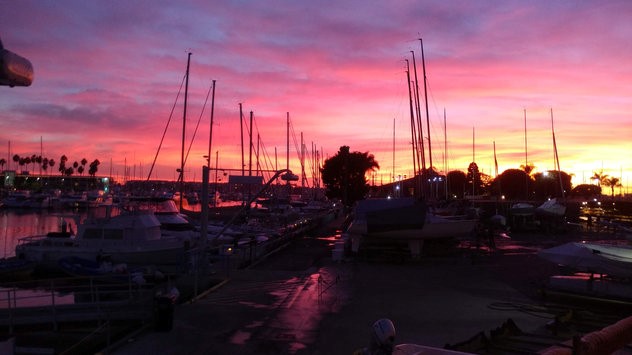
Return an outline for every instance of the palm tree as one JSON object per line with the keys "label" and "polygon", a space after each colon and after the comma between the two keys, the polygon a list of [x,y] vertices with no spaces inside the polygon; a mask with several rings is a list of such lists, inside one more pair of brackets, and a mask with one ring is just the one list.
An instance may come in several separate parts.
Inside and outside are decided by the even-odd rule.
{"label": "palm tree", "polygon": [[604,181],[608,178],[608,175],[603,173],[603,170],[598,171],[600,172],[594,172],[594,174],[591,178],[591,180],[593,180],[597,181],[597,185],[601,187],[602,183],[603,184],[605,185]]}
{"label": "palm tree", "polygon": [[18,165],[20,160],[20,156],[16,154],[12,157],[12,159],[16,165],[16,171],[17,169],[17,165]]}
{"label": "palm tree", "polygon": [[47,170],[49,165],[49,159],[47,158],[42,158],[41,161],[41,166],[45,173],[46,173]]}
{"label": "palm tree", "polygon": [[81,160],[81,170],[79,170],[79,174],[82,175],[83,175],[83,170],[86,168],[86,164],[88,164],[88,159],[84,158],[82,159]]}
{"label": "palm tree", "polygon": [[40,174],[41,176],[42,169],[43,159],[41,155],[37,155],[39,156],[36,156],[35,161],[36,162],[40,165]]}
{"label": "palm tree", "polygon": [[88,173],[89,175],[94,177],[96,173],[98,170],[98,166],[100,165],[100,161],[97,159],[94,160],[94,161],[90,163]]}
{"label": "palm tree", "polygon": [[66,170],[66,163],[68,159],[65,155],[62,155],[60,159],[59,165],[58,169],[62,175],[64,175]]}
{"label": "palm tree", "polygon": [[620,179],[615,177],[609,177],[611,178],[606,178],[603,180],[603,184],[611,188],[611,196],[614,197],[614,191],[615,187],[621,187]]}
{"label": "palm tree", "polygon": [[521,166],[520,164],[520,169],[524,171],[526,174],[530,176],[533,171],[535,170],[535,166],[531,163],[527,163],[526,165],[522,164]]}
{"label": "palm tree", "polygon": [[24,165],[26,165],[26,168],[28,172],[28,165],[32,163],[32,161],[31,157],[26,156],[28,157],[24,158]]}
{"label": "palm tree", "polygon": [[21,170],[24,168],[22,168],[26,163],[26,159],[30,159],[29,160],[31,159],[27,157],[28,158],[20,158],[18,162],[18,163],[21,168]]}
{"label": "palm tree", "polygon": [[0,169],[4,170],[4,165],[7,163],[6,159],[2,158],[1,160],[0,158]]}

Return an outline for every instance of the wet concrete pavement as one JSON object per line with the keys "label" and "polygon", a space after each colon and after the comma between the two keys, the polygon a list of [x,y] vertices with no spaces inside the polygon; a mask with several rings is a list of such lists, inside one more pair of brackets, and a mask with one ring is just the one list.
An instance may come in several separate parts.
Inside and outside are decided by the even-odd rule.
{"label": "wet concrete pavement", "polygon": [[109,353],[120,354],[349,354],[369,344],[370,326],[379,318],[390,318],[397,329],[396,344],[411,343],[439,347],[464,341],[480,332],[495,329],[511,318],[522,330],[541,329],[554,315],[526,311],[538,305],[538,289],[557,268],[534,255],[536,251],[550,243],[559,242],[540,237],[499,241],[497,251],[489,253],[468,249],[457,249],[449,255],[432,256],[410,262],[356,258],[334,263],[331,258],[331,239],[302,238],[278,254],[247,270],[232,270],[229,282],[191,304],[176,306],[172,330],[168,332],[145,331]]}

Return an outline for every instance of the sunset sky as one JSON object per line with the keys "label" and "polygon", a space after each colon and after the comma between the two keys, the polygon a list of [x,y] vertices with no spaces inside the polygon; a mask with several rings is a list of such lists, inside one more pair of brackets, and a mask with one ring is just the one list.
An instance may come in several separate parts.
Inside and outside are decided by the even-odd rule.
{"label": "sunset sky", "polygon": [[[309,156],[314,146],[326,158],[335,155],[341,145],[374,155],[381,168],[374,177],[377,184],[391,182],[391,176],[412,174],[409,102],[405,62],[414,50],[420,82],[422,75],[420,37],[423,41],[428,83],[428,101],[433,164],[438,170],[465,170],[474,159],[481,171],[494,176],[494,143],[500,172],[525,164],[525,112],[526,116],[528,161],[539,171],[554,169],[554,152],[551,132],[552,112],[561,170],[574,174],[573,185],[588,183],[596,170],[621,179],[624,186],[632,186],[632,1],[321,1],[129,1],[0,1],[0,38],[6,48],[31,60],[36,75],[31,87],[0,87],[0,157],[40,155],[58,160],[63,153],[72,161],[100,159],[99,175],[123,176],[126,165],[134,178],[146,179],[175,103],[175,108],[151,178],[173,180],[180,165],[184,87],[176,103],[186,69],[188,51],[191,57],[185,146],[187,150],[200,116],[201,120],[186,163],[185,180],[199,180],[208,150],[211,99],[201,111],[212,83],[216,79],[212,166],[217,155],[220,168],[241,169],[239,102],[247,120],[253,111],[255,139],[264,170],[286,167],[286,114],[291,118],[290,169],[300,172],[297,148],[302,136]],[[393,158],[393,131],[395,135],[395,162]],[[308,155],[306,173],[311,175]]]}

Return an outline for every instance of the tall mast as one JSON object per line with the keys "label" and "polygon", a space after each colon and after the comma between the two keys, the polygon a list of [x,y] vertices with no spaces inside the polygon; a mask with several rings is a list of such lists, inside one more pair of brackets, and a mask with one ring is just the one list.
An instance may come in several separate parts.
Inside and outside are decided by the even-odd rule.
{"label": "tall mast", "polygon": [[239,103],[240,126],[240,130],[241,150],[241,166],[242,176],[245,176],[245,170],[244,149],[243,128],[243,116],[242,103]]}
{"label": "tall mast", "polygon": [[410,112],[411,128],[411,134],[413,157],[413,172],[414,170],[413,176],[417,175],[417,160],[419,159],[417,147],[417,141],[415,135],[416,130],[415,125],[412,94],[411,87],[409,64],[409,61],[406,59],[407,68],[406,69],[408,87],[409,99]]}
{"label": "tall mast", "polygon": [[289,170],[289,135],[290,121],[289,112],[286,112],[286,169]]}
{"label": "tall mast", "polygon": [[[421,38],[420,39],[422,59],[423,76],[424,82],[424,91],[425,101],[426,117],[427,129],[426,131],[428,135],[428,145],[429,165],[429,169],[432,169],[433,165],[432,160],[432,150],[431,137],[429,123],[429,110],[428,106],[427,85],[427,80],[425,64],[425,60],[423,46],[423,42]],[[425,170],[425,161],[423,169]]]}
{"label": "tall mast", "polygon": [[551,120],[552,138],[553,142],[555,163],[557,171],[559,183],[560,183],[561,193],[562,198],[566,197],[565,196],[564,188],[561,173],[561,168],[560,166],[558,153],[556,143],[555,134],[553,124],[553,111],[551,107],[550,111],[551,115]]}
{"label": "tall mast", "polygon": [[[415,79],[415,88],[414,92],[415,96],[415,107],[417,116],[418,136],[418,141],[417,146],[420,151],[419,155],[421,160],[421,162],[418,161],[418,165],[421,170],[422,165],[425,170],[425,150],[423,134],[423,126],[421,116],[419,89],[417,74],[416,63],[414,52],[415,51],[411,51],[412,55],[413,63],[413,67]],[[423,174],[423,169],[421,173]]]}
{"label": "tall mast", "polygon": [[[207,166],[210,168],[212,142],[212,138],[214,119],[214,108],[215,94],[215,90],[216,80],[212,80],[212,94],[211,109],[210,124],[209,141],[208,145],[207,162]],[[216,168],[217,170],[217,165]]]}
{"label": "tall mast", "polygon": [[445,182],[445,191],[446,201],[448,198],[448,150],[447,143],[447,123],[446,114],[446,110],[444,107],[444,160]]}
{"label": "tall mast", "polygon": [[[475,127],[472,127],[472,162],[475,163]],[[473,175],[472,180],[472,196],[476,195],[475,194],[475,182],[477,177]]]}
{"label": "tall mast", "polygon": [[[393,133],[392,152],[392,177],[393,187],[394,189],[396,185],[395,182],[395,122],[396,122],[394,118],[393,121]],[[394,192],[394,197],[395,195],[395,190]]]}
{"label": "tall mast", "polygon": [[252,165],[253,135],[253,111],[250,111],[249,135],[249,176],[252,176]]}
{"label": "tall mast", "polygon": [[181,211],[183,206],[184,192],[184,160],[185,142],[186,124],[187,108],[188,90],[189,76],[190,62],[191,52],[188,53],[186,73],[185,90],[184,102],[183,117],[182,142],[181,157],[180,172],[179,176],[180,184],[180,198],[179,205]]}
{"label": "tall mast", "polygon": [[[528,163],[527,142],[527,126],[526,113],[526,109],[524,109],[524,136],[525,156],[525,173],[527,168],[528,170]],[[526,195],[527,201],[529,198],[529,176],[528,172],[525,176]]]}
{"label": "tall mast", "polygon": [[301,186],[304,187],[306,186],[306,182],[305,161],[305,146],[304,141],[303,132],[300,132],[300,140],[301,140],[300,144],[301,150],[300,154],[301,174],[302,174],[301,181]]}
{"label": "tall mast", "polygon": [[[40,136],[40,161],[43,155],[43,138],[44,137]],[[42,173],[42,165],[40,162],[39,170],[39,174],[41,177]]]}

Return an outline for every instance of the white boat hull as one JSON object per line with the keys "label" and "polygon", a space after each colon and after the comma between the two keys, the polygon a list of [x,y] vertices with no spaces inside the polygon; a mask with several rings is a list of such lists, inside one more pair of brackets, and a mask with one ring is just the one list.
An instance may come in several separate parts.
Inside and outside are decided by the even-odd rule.
{"label": "white boat hull", "polygon": [[22,238],[16,248],[16,256],[23,259],[37,263],[38,268],[58,270],[58,259],[71,256],[89,260],[95,260],[100,256],[106,255],[110,256],[113,263],[140,266],[154,265],[168,271],[181,264],[184,259],[185,253],[191,246],[192,240],[187,237],[164,237],[161,233],[160,224],[153,214],[147,213],[138,213],[91,221],[80,224],[78,234],[71,237],[69,233],[51,233],[47,235]]}
{"label": "white boat hull", "polygon": [[428,214],[424,225],[420,228],[404,229],[376,232],[368,232],[365,224],[361,221],[353,221],[347,230],[347,235],[351,240],[351,251],[358,252],[362,243],[367,240],[385,239],[392,240],[402,240],[406,241],[413,257],[417,257],[421,254],[421,250],[423,246],[423,241],[431,239],[436,239],[455,238],[467,236],[472,233],[479,221],[475,219],[456,219]]}
{"label": "white boat hull", "polygon": [[607,245],[590,243],[571,242],[555,247],[543,250],[538,253],[540,257],[551,262],[571,268],[577,271],[599,274],[606,274],[614,277],[627,278],[632,277],[632,248],[624,246]]}

